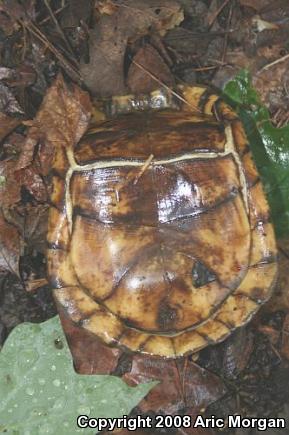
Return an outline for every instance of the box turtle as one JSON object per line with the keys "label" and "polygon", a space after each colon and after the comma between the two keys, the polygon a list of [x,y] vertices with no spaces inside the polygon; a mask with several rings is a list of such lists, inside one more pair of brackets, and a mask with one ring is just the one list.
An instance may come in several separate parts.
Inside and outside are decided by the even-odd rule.
{"label": "box turtle", "polygon": [[170,358],[174,358],[192,353],[224,339],[236,328],[248,322],[264,302],[270,297],[275,281],[277,270],[275,240],[268,207],[242,124],[235,112],[219,97],[203,87],[180,86],[174,93],[164,90],[153,91],[149,95],[116,97],[101,104],[103,113],[81,141],[73,149],[57,148],[51,173],[51,203],[48,234],[48,275],[57,302],[73,322],[89,331],[106,344],[136,352]]}

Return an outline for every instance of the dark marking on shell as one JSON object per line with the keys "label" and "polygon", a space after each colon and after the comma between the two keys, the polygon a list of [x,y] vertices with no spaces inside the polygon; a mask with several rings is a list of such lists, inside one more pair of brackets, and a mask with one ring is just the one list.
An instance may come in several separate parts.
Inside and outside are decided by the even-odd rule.
{"label": "dark marking on shell", "polygon": [[265,257],[264,257],[257,263],[249,266],[249,268],[256,268],[263,265],[269,264],[276,263],[278,259],[278,256],[272,253]]}
{"label": "dark marking on shell", "polygon": [[205,107],[209,99],[212,94],[210,89],[206,89],[201,96],[198,103],[198,106],[201,111],[204,112]]}
{"label": "dark marking on shell", "polygon": [[260,177],[258,177],[250,184],[249,188],[253,188],[254,187],[259,183],[261,182],[261,181]]}
{"label": "dark marking on shell", "polygon": [[244,149],[240,155],[242,158],[251,151],[250,146],[249,144],[246,144]]}
{"label": "dark marking on shell", "polygon": [[262,288],[255,286],[257,287],[255,287],[251,289],[251,293],[250,295],[253,300],[258,303],[262,302],[264,298],[264,290]]}
{"label": "dark marking on shell", "polygon": [[51,243],[47,241],[46,242],[47,249],[54,250],[60,250],[67,251],[66,247],[62,244],[60,242],[56,243]]}
{"label": "dark marking on shell", "polygon": [[166,301],[164,301],[159,305],[157,322],[159,326],[161,331],[169,331],[174,330],[175,324],[177,322],[178,318],[178,310],[174,307],[170,306]]}
{"label": "dark marking on shell", "polygon": [[192,270],[192,276],[194,287],[198,288],[203,286],[211,282],[216,280],[216,275],[212,272],[200,261],[196,261]]}
{"label": "dark marking on shell", "polygon": [[47,176],[46,177],[47,180],[51,180],[54,177],[60,178],[61,180],[65,180],[65,175],[61,174],[61,172],[55,168],[51,168]]}

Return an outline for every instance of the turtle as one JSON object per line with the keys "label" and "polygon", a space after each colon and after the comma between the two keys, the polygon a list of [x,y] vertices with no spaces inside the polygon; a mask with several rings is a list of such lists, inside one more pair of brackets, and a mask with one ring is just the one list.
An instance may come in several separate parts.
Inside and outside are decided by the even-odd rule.
{"label": "turtle", "polygon": [[236,329],[248,323],[253,316],[272,294],[277,276],[277,250],[270,212],[242,123],[236,112],[217,93],[204,86],[179,85],[174,91],[162,87],[145,95],[129,95],[112,97],[98,104],[98,119],[92,124],[83,138],[72,148],[57,147],[50,175],[50,206],[47,241],[47,272],[56,302],[74,324],[92,333],[96,339],[109,346],[130,352],[174,359],[196,353],[206,347],[221,342]]}

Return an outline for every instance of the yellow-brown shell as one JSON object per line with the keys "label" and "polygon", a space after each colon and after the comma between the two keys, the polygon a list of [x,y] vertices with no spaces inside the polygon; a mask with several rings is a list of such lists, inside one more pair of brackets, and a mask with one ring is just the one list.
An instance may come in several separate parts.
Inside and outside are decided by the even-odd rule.
{"label": "yellow-brown shell", "polygon": [[73,321],[87,329],[109,345],[122,346],[130,350],[173,358],[197,351],[208,345],[223,340],[234,329],[246,323],[270,296],[276,277],[276,246],[267,204],[242,125],[236,114],[221,100],[207,89],[199,87],[179,88],[181,103],[165,97],[163,92],[154,92],[151,96],[137,100],[132,97],[116,100],[112,106],[119,113],[95,126],[73,150],[57,149],[52,174],[52,188],[48,238],[48,273],[55,297]]}

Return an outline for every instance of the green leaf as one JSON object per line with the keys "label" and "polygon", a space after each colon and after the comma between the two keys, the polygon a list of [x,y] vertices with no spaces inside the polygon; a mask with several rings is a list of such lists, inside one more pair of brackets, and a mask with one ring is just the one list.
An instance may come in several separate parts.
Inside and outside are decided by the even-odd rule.
{"label": "green leaf", "polygon": [[234,79],[227,84],[224,90],[225,96],[229,97],[231,103],[236,107],[243,122],[249,139],[254,158],[262,179],[265,190],[271,209],[272,218],[277,236],[281,237],[289,234],[289,125],[278,129],[271,124],[269,111],[262,104],[260,99],[256,91],[252,86],[250,74],[243,69]]}
{"label": "green leaf", "polygon": [[52,434],[71,435],[79,433],[96,434],[96,429],[78,429],[76,423],[77,416],[81,414],[96,418],[101,417],[121,417],[128,414],[150,390],[156,383],[143,384],[133,388],[128,386],[119,378],[112,376],[78,375],[74,371],[69,349],[58,318],[56,317],[41,324],[24,323],[15,328],[8,338],[0,354],[0,433],[18,435],[31,435]]}
{"label": "green leaf", "polygon": [[255,104],[258,105],[260,104],[260,100],[256,91],[251,85],[251,78],[249,72],[246,70],[241,70],[235,77],[234,79],[227,83],[225,87],[224,92],[228,97],[236,103],[243,106],[250,106]]}

